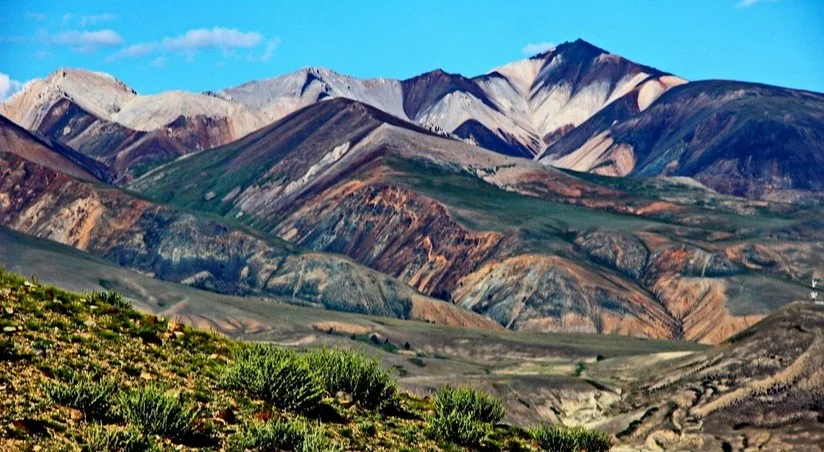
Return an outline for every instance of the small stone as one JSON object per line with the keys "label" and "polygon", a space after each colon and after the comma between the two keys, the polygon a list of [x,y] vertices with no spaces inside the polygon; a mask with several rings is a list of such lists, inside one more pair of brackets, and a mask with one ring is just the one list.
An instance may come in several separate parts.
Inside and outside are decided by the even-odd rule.
{"label": "small stone", "polygon": [[70,407],[68,411],[69,413],[70,420],[76,423],[82,421],[84,418],[84,414],[79,410]]}
{"label": "small stone", "polygon": [[3,332],[9,333],[17,331],[16,327],[10,326],[8,326],[3,328]]}
{"label": "small stone", "polygon": [[5,309],[5,313],[9,315],[11,315],[15,312],[14,311],[12,307],[6,307]]}
{"label": "small stone", "polygon": [[335,396],[337,401],[342,405],[346,406],[351,404],[353,403],[353,399],[351,395],[343,391],[338,391]]}
{"label": "small stone", "polygon": [[263,422],[265,422],[269,420],[273,417],[273,413],[270,409],[266,408],[265,408],[261,411],[256,412],[253,416],[256,420]]}

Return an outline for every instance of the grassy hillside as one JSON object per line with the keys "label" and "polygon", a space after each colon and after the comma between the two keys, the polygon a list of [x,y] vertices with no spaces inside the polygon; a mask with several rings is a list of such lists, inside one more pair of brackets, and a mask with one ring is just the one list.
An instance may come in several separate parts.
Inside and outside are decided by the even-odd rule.
{"label": "grassy hillside", "polygon": [[570,439],[604,444],[605,436],[543,429],[540,436],[515,426],[498,424],[505,414],[501,400],[472,390],[440,391],[431,398],[420,398],[399,391],[395,377],[372,358],[339,349],[296,350],[233,341],[159,317],[140,314],[114,292],[80,294],[68,292],[0,270],[0,392],[0,450],[164,450],[168,449],[261,450],[462,450],[464,446],[492,450],[539,450],[539,442]]}

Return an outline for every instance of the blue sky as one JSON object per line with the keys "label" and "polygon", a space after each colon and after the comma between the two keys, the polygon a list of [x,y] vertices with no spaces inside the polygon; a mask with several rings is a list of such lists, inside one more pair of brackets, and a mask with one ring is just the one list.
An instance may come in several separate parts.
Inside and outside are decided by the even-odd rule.
{"label": "blue sky", "polygon": [[694,80],[713,78],[745,80],[824,92],[824,0],[686,0],[468,1],[272,1],[262,2],[201,0],[120,2],[92,0],[72,1],[0,0],[0,98],[31,78],[42,77],[61,66],[78,67],[111,73],[144,94],[172,89],[215,90],[251,80],[271,77],[307,66],[322,66],[356,76],[405,78],[437,68],[469,75],[483,74],[495,66],[523,58],[547,45],[582,38],[621,56]]}

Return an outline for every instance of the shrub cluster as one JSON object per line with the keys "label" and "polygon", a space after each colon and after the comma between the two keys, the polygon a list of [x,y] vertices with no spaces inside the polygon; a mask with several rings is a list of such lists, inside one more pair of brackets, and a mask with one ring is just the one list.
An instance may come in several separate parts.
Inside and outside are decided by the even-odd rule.
{"label": "shrub cluster", "polygon": [[113,415],[112,409],[116,402],[115,397],[118,389],[115,381],[110,378],[103,378],[97,381],[91,374],[73,374],[67,383],[54,383],[46,385],[46,392],[55,403],[74,408],[82,412],[87,419],[100,420],[110,419]]}
{"label": "shrub cluster", "polygon": [[377,358],[367,357],[361,353],[339,348],[326,348],[307,351],[304,356],[307,361],[320,380],[328,394],[333,395],[340,391],[349,394],[357,404],[366,409],[385,409],[397,406],[398,402],[398,392],[396,380],[381,365]]}
{"label": "shrub cluster", "polygon": [[533,431],[533,435],[541,449],[546,451],[561,452],[605,452],[609,450],[612,444],[610,437],[605,433],[587,429],[583,427],[577,427],[569,428],[561,426],[542,426]]}
{"label": "shrub cluster", "polygon": [[450,441],[460,445],[471,447],[479,444],[491,429],[492,425],[501,421],[505,414],[502,401],[482,391],[473,389],[469,387],[454,388],[446,386],[437,391],[435,398],[435,416],[430,421],[429,431],[431,435],[440,440]]}
{"label": "shrub cluster", "polygon": [[106,428],[99,424],[95,424],[87,430],[84,444],[82,448],[82,452],[152,452],[159,451],[158,447],[154,444],[150,437],[133,428],[126,429],[112,428],[114,427]]}
{"label": "shrub cluster", "polygon": [[266,401],[281,409],[305,413],[314,411],[321,406],[324,390],[319,380],[305,359],[294,351],[259,344],[241,347],[234,353],[234,363],[227,368],[223,378],[223,385],[228,388],[245,392],[252,397]]}
{"label": "shrub cluster", "polygon": [[303,452],[326,452],[334,449],[321,430],[303,421],[269,421],[264,424],[255,424],[245,431],[232,436],[229,446],[229,451],[272,451],[277,450]]}
{"label": "shrub cluster", "polygon": [[124,418],[145,434],[159,434],[178,441],[186,441],[199,436],[197,420],[199,410],[191,404],[185,401],[181,395],[167,395],[160,388],[153,386],[147,387],[133,391],[122,396],[120,406]]}
{"label": "shrub cluster", "polygon": [[114,291],[108,291],[100,292],[96,291],[91,293],[87,298],[87,302],[90,304],[99,305],[108,305],[122,312],[130,312],[134,310],[132,305],[119,293]]}

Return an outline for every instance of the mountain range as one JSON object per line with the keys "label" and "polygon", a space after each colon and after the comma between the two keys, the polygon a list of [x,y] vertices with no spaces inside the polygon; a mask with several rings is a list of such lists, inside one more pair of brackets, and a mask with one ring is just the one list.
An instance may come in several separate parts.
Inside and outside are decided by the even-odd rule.
{"label": "mountain range", "polygon": [[594,332],[719,343],[793,300],[808,296],[810,280],[824,269],[822,194],[824,187],[824,94],[732,81],[691,81],[633,62],[579,40],[472,78],[436,70],[405,80],[355,78],[317,67],[209,93],[171,92],[142,96],[110,75],[64,68],[36,81],[0,105],[0,225],[66,244],[157,278],[227,294],[265,297],[330,309],[462,325],[537,331]]}

